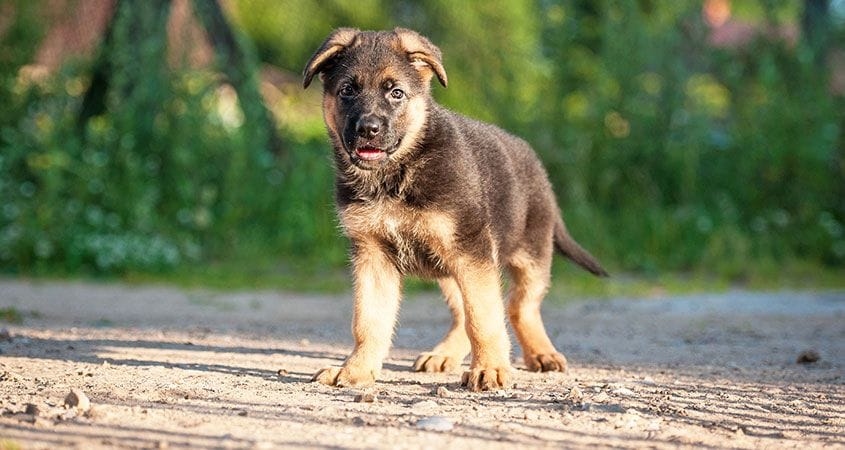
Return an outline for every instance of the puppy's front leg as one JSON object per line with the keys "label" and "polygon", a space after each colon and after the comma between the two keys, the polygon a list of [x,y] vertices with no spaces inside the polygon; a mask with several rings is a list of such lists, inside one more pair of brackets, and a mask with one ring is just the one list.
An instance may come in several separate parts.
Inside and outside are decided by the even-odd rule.
{"label": "puppy's front leg", "polygon": [[470,370],[463,374],[462,385],[473,391],[492,390],[510,387],[511,366],[509,358],[510,344],[505,325],[504,309],[501,293],[499,272],[494,262],[480,263],[472,261],[461,265],[462,269],[455,277],[461,290],[464,301],[466,329],[471,345],[472,358]]}
{"label": "puppy's front leg", "polygon": [[379,375],[383,361],[389,351],[401,295],[401,275],[378,244],[356,240],[353,244],[353,268],[355,292],[352,331],[355,342],[355,348],[342,367],[327,367],[317,372],[312,379],[323,384],[339,386],[362,386],[371,385]]}

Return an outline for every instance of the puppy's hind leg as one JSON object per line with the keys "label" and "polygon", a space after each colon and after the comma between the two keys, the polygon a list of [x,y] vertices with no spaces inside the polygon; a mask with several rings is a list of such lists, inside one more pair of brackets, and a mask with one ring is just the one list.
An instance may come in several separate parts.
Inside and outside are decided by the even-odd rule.
{"label": "puppy's hind leg", "polygon": [[525,251],[519,251],[507,262],[512,284],[510,291],[507,309],[509,320],[522,349],[524,361],[528,369],[536,372],[556,371],[565,372],[567,365],[566,357],[556,350],[545,330],[540,313],[540,306],[550,284],[551,251],[544,251],[538,256],[533,256]]}
{"label": "puppy's hind leg", "polygon": [[470,350],[470,342],[466,332],[464,308],[463,301],[459,287],[453,278],[439,279],[439,284],[452,314],[452,324],[444,339],[429,352],[421,353],[413,365],[413,370],[420,372],[452,372],[459,367]]}

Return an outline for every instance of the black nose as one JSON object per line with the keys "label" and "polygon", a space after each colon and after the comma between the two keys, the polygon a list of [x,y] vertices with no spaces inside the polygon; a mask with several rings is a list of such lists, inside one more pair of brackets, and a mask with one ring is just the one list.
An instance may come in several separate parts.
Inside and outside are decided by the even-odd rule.
{"label": "black nose", "polygon": [[366,116],[359,119],[356,129],[358,135],[367,139],[372,138],[379,134],[380,130],[380,122],[378,118],[374,116]]}

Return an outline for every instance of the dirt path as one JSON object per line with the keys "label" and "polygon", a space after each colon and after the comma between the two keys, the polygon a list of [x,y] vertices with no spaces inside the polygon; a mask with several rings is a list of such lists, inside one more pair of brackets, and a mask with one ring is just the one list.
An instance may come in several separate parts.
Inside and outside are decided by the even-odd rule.
{"label": "dirt path", "polygon": [[[845,448],[845,293],[732,293],[668,299],[601,301],[543,308],[550,335],[571,360],[568,374],[534,374],[518,369],[514,390],[473,395],[459,388],[457,374],[416,374],[406,370],[418,352],[434,345],[448,327],[447,309],[437,298],[422,296],[405,300],[394,347],[372,404],[353,401],[360,390],[331,388],[307,382],[312,373],[322,366],[339,363],[350,349],[350,299],[258,292],[232,294],[75,283],[35,283],[0,279],[0,308],[12,307],[23,314],[23,323],[5,325],[12,337],[0,337],[0,448],[213,448],[348,447],[359,448],[672,447],[685,446],[763,448],[782,447]],[[87,394],[93,407],[86,413],[63,407],[63,400],[72,387]],[[817,351],[820,361],[797,365],[796,358],[804,350]],[[421,428],[426,423],[453,429],[435,432]]]}

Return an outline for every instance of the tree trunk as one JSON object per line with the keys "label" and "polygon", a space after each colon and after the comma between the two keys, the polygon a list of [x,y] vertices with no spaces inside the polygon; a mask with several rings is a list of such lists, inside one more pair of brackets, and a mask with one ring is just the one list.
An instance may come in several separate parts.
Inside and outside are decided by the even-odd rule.
{"label": "tree trunk", "polygon": [[[113,62],[115,48],[114,37],[116,18],[127,8],[132,14],[139,16],[148,12],[137,10],[138,5],[152,8],[148,11],[158,12],[154,17],[138,17],[131,22],[129,32],[134,41],[137,45],[133,48],[124,49],[130,52],[137,52],[141,42],[150,35],[161,34],[166,34],[167,30],[166,24],[170,9],[170,0],[145,0],[147,4],[138,3],[139,0],[117,0],[113,10],[113,14],[106,28],[102,44],[93,69],[91,82],[84,96],[78,118],[78,126],[83,131],[90,118],[103,114],[106,110],[107,93],[112,86]],[[148,25],[146,19],[152,19],[152,23]]]}
{"label": "tree trunk", "polygon": [[831,32],[830,25],[829,0],[805,0],[804,7],[801,19],[802,34],[804,39],[812,50],[815,61],[817,65],[824,65],[828,38]]}
{"label": "tree trunk", "polygon": [[117,0],[112,12],[112,16],[108,23],[92,73],[92,77],[91,82],[84,96],[77,122],[80,130],[84,130],[90,118],[102,114],[105,110],[105,104],[106,94],[108,90],[111,68],[109,53],[113,45],[113,38],[115,18],[123,1]]}
{"label": "tree trunk", "polygon": [[279,157],[283,153],[282,144],[277,134],[272,114],[267,108],[261,96],[256,63],[244,49],[238,41],[234,32],[228,23],[217,0],[193,0],[195,14],[207,32],[208,37],[218,56],[220,69],[237,92],[240,104],[243,111],[245,120],[260,123],[267,133],[267,144],[271,152]]}

